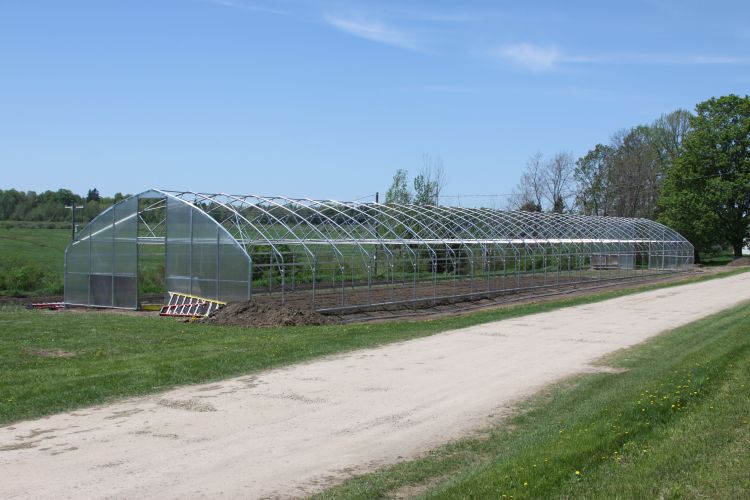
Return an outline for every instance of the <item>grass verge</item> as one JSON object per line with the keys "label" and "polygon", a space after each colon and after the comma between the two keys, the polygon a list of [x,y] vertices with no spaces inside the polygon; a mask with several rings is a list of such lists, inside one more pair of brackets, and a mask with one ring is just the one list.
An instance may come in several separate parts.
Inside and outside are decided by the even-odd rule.
{"label": "grass verge", "polygon": [[745,270],[736,268],[728,273],[694,277],[666,284],[654,284],[540,303],[515,306],[440,319],[374,324],[248,329],[179,322],[157,318],[102,312],[91,313],[30,311],[17,307],[0,308],[0,424],[106,402],[119,398],[156,392],[180,385],[205,382],[263,370],[331,354],[425,336],[447,330],[617,297],[631,293],[695,282],[736,274]]}
{"label": "grass verge", "polygon": [[317,499],[411,497],[436,499],[485,498],[744,498],[750,490],[750,346],[750,303],[663,334],[642,345],[621,352],[606,360],[608,365],[624,369],[619,373],[593,374],[572,378],[527,402],[518,414],[488,430],[487,437],[461,440],[442,447],[420,459],[401,463],[381,471],[358,477],[319,495]]}

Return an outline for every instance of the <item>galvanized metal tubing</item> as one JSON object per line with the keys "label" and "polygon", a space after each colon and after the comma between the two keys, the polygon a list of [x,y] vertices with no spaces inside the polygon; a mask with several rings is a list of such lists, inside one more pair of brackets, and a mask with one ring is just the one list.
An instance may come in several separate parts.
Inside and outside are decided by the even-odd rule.
{"label": "galvanized metal tubing", "polygon": [[[343,310],[462,299],[529,289],[610,280],[622,280],[689,269],[693,262],[693,245],[667,226],[645,219],[502,211],[496,209],[347,202],[275,196],[216,194],[153,189],[124,200],[100,214],[76,236],[66,252],[65,291],[66,303],[108,307],[138,308],[140,281],[150,265],[162,265],[166,290],[223,301],[252,300],[325,310]],[[163,253],[143,252],[147,245],[163,245]]]}

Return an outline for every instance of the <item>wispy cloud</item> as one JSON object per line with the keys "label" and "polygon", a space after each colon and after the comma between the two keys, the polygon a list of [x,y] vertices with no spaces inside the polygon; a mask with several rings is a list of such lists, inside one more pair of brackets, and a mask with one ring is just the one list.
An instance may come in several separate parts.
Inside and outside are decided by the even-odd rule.
{"label": "wispy cloud", "polygon": [[278,15],[290,15],[289,12],[267,6],[254,2],[239,0],[201,0],[202,2],[231,8]]}
{"label": "wispy cloud", "polygon": [[495,48],[490,51],[490,55],[512,64],[528,70],[540,72],[556,69],[561,59],[561,53],[555,46],[539,46],[528,43],[520,43],[501,46]]}
{"label": "wispy cloud", "polygon": [[583,64],[613,65],[617,64],[650,65],[744,65],[750,64],[750,59],[732,56],[716,55],[690,54],[686,55],[658,53],[613,53],[591,54],[575,54],[567,53],[555,46],[544,46],[527,43],[521,43],[497,46],[488,51],[489,56],[505,63],[527,70],[537,72],[545,72],[559,69],[566,65]]}
{"label": "wispy cloud", "polygon": [[357,17],[347,17],[336,15],[327,14],[322,17],[327,24],[341,31],[353,36],[376,42],[412,50],[423,51],[424,49],[415,37],[403,31],[386,24],[378,20],[368,19]]}
{"label": "wispy cloud", "polygon": [[409,21],[443,23],[465,23],[484,19],[481,15],[469,12],[462,8],[460,12],[440,11],[432,9],[394,8],[385,7],[381,11],[386,17],[394,19],[401,19]]}

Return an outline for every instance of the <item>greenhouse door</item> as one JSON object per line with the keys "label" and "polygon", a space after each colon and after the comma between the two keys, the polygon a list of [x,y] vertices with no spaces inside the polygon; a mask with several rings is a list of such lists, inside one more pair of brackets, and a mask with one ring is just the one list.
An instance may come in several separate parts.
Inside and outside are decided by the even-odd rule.
{"label": "greenhouse door", "polygon": [[164,303],[166,292],[165,288],[166,198],[162,193],[152,191],[139,195],[138,248],[138,292],[139,306],[150,305],[160,305]]}

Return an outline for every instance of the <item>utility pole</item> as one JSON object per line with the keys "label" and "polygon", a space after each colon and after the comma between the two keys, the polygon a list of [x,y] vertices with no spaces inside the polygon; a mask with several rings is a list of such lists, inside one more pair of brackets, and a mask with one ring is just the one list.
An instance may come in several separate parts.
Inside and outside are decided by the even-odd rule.
{"label": "utility pole", "polygon": [[78,206],[74,203],[73,202],[71,206],[65,206],[66,209],[71,209],[72,231],[72,239],[75,240],[76,228],[75,217],[76,209],[82,209],[85,207],[81,206]]}

